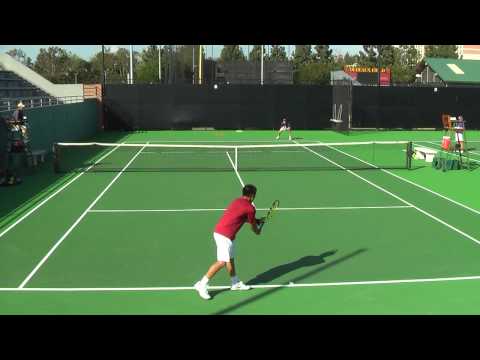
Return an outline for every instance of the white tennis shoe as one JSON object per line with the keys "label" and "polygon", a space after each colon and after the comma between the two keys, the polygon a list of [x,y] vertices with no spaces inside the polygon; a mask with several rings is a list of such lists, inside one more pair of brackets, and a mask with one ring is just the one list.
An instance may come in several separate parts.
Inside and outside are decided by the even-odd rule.
{"label": "white tennis shoe", "polygon": [[208,292],[206,285],[202,285],[200,281],[199,281],[194,285],[195,291],[196,289],[200,296],[200,297],[206,300],[212,299]]}
{"label": "white tennis shoe", "polygon": [[233,291],[240,290],[250,290],[251,288],[250,286],[246,285],[241,281],[240,281],[231,286],[231,290],[235,290]]}

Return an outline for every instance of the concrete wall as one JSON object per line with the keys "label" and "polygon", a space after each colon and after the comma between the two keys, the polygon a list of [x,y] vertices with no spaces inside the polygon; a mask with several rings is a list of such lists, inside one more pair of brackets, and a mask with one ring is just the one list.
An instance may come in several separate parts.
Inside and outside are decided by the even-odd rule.
{"label": "concrete wall", "polygon": [[55,86],[55,90],[58,95],[59,93],[58,97],[73,96],[83,97],[83,84],[56,84]]}

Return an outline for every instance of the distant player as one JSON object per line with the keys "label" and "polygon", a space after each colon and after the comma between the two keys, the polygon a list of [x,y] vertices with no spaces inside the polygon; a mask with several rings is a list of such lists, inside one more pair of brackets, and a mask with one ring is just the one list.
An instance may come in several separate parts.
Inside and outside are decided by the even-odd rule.
{"label": "distant player", "polygon": [[291,133],[291,126],[289,120],[288,122],[286,118],[283,118],[281,124],[276,140],[279,140],[281,133],[288,130],[289,136],[289,140],[292,140]]}
{"label": "distant player", "polygon": [[252,231],[259,236],[261,230],[259,226],[265,219],[255,219],[256,210],[252,203],[256,195],[257,188],[253,185],[245,185],[242,191],[242,196],[232,201],[221,217],[214,230],[213,236],[216,244],[217,252],[217,261],[212,264],[203,278],[194,285],[194,287],[202,298],[206,300],[211,298],[208,292],[207,287],[209,281],[221,268],[225,267],[231,278],[231,290],[249,290],[250,286],[245,285],[242,281],[239,280],[236,274],[234,260],[234,240],[237,233],[245,222],[250,223]]}
{"label": "distant player", "polygon": [[464,153],[464,135],[463,133],[465,129],[465,125],[464,120],[462,115],[457,116],[457,121],[454,128],[455,130],[456,137],[456,141],[460,146],[460,152]]}

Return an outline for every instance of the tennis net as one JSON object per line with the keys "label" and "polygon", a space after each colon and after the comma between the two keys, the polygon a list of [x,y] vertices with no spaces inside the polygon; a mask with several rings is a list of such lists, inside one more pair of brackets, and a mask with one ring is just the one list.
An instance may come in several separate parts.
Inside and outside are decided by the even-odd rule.
{"label": "tennis net", "polygon": [[268,145],[187,145],[156,144],[106,143],[58,143],[54,145],[55,170],[59,172],[134,171],[227,171],[234,169],[241,171],[269,170],[274,171],[289,170],[346,170],[411,168],[412,143],[405,141],[381,141],[379,142],[318,143],[296,143]]}

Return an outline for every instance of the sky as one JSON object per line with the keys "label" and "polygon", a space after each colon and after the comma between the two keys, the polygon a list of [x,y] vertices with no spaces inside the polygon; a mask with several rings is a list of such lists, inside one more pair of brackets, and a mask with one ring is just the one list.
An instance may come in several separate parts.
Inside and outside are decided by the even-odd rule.
{"label": "sky", "polygon": [[[15,48],[20,48],[25,52],[27,56],[35,60],[41,48],[47,48],[51,46],[56,46],[61,47],[72,53],[77,55],[86,60],[88,60],[96,53],[101,51],[101,45],[0,45],[0,52],[5,52]],[[362,49],[362,45],[330,45],[335,55],[336,54],[344,54],[348,52],[351,54],[357,53]],[[208,57],[210,57],[213,51],[213,57],[217,58],[220,54],[223,45],[206,45],[206,52]],[[112,49],[119,48],[124,48],[129,49],[129,45],[106,45]],[[141,52],[147,45],[134,45],[134,50]],[[293,52],[294,48],[294,45],[284,45],[287,51]],[[250,48],[254,45],[241,45],[246,55],[249,46]]]}

